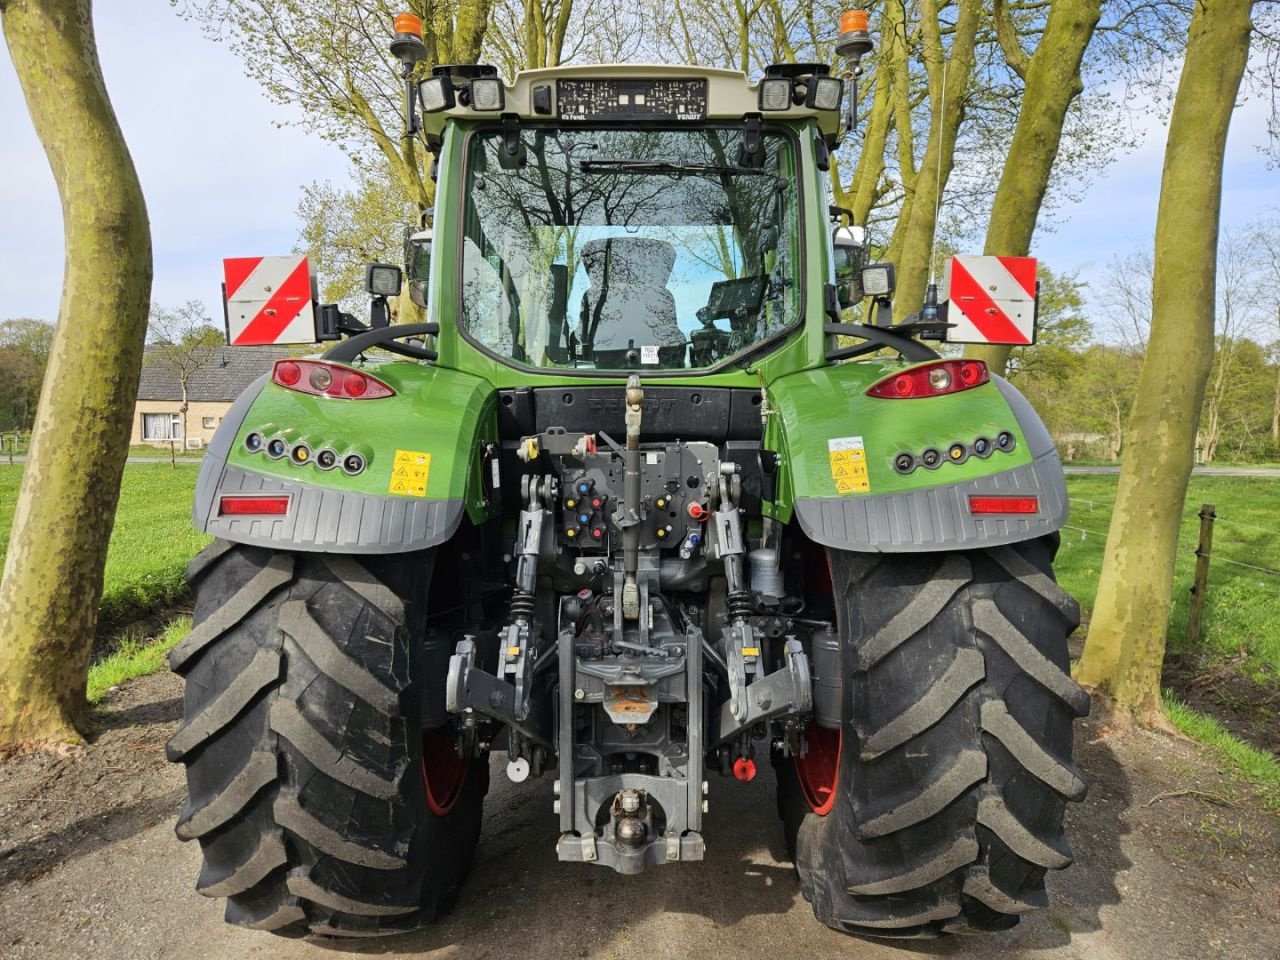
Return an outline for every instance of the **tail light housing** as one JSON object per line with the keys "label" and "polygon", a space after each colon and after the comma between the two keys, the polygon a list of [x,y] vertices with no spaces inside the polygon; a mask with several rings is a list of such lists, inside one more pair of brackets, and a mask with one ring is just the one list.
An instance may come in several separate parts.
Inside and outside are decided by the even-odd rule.
{"label": "tail light housing", "polygon": [[930,362],[893,374],[878,381],[865,392],[868,396],[886,399],[907,399],[938,396],[957,393],[988,383],[990,379],[985,361],[969,359],[956,359]]}
{"label": "tail light housing", "polygon": [[346,399],[376,399],[394,396],[395,391],[377,378],[349,367],[324,361],[299,359],[278,360],[273,367],[272,378],[273,382],[288,389],[312,395]]}

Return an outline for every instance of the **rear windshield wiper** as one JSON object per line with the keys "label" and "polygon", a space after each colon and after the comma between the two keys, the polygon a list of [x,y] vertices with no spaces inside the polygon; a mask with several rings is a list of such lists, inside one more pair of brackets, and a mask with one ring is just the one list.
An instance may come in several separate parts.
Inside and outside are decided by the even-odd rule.
{"label": "rear windshield wiper", "polygon": [[681,163],[670,161],[602,158],[579,161],[580,170],[587,173],[595,171],[613,171],[625,173],[670,175],[717,176],[726,174],[741,175],[776,176],[773,172],[764,169],[740,166],[690,163]]}

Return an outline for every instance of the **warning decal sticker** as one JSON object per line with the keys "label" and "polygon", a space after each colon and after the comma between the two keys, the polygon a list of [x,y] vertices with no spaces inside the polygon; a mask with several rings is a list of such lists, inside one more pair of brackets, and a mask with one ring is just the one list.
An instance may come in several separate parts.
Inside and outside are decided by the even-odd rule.
{"label": "warning decal sticker", "polygon": [[390,493],[408,496],[425,497],[431,457],[430,453],[417,451],[397,450],[393,461],[390,481],[388,489]]}
{"label": "warning decal sticker", "polygon": [[852,493],[870,493],[870,486],[865,451],[862,437],[833,438],[828,441],[830,466],[837,493],[844,495]]}

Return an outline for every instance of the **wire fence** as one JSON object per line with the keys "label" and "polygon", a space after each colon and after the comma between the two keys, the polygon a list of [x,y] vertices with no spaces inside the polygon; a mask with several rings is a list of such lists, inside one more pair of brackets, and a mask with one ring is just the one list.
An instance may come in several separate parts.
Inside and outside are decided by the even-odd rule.
{"label": "wire fence", "polygon": [[[1255,546],[1246,540],[1236,539],[1225,540],[1219,539],[1213,548],[1212,561],[1270,576],[1280,577],[1280,569],[1261,563],[1249,561],[1257,560],[1256,552],[1243,559],[1223,555],[1223,547]],[[1250,532],[1269,538],[1269,542],[1280,542],[1280,531],[1264,526],[1222,516],[1216,509],[1213,524]],[[1197,543],[1199,518],[1196,513],[1183,518],[1180,528],[1180,541],[1190,540],[1190,546],[1180,546],[1180,553],[1196,555],[1198,551]],[[1107,531],[1068,522],[1062,528],[1079,534],[1078,541],[1086,541],[1094,537],[1099,548],[1104,545],[1108,536]],[[1110,511],[1114,506],[1114,501],[1096,500],[1079,497],[1068,497],[1070,503],[1087,505],[1090,512],[1105,510]]]}

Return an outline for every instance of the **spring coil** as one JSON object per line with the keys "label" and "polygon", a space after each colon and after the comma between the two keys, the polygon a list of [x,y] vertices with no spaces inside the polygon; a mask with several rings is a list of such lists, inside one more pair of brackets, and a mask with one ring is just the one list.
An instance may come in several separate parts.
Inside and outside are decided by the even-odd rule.
{"label": "spring coil", "polygon": [[729,593],[727,597],[727,611],[731,620],[745,619],[753,614],[754,608],[751,592],[743,590]]}
{"label": "spring coil", "polygon": [[533,594],[517,590],[513,595],[510,602],[509,611],[510,620],[530,622],[535,608],[535,599]]}

